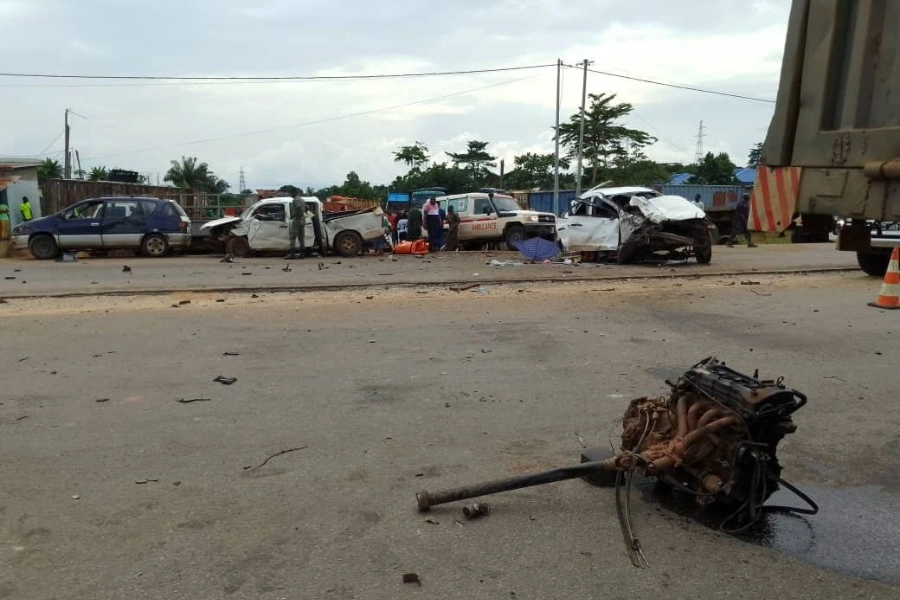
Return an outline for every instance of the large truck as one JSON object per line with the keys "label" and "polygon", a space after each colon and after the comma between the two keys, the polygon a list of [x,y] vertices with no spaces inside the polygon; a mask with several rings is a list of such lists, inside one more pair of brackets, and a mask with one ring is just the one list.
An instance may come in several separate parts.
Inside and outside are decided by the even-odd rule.
{"label": "large truck", "polygon": [[891,248],[900,244],[900,35],[900,0],[793,0],[789,18],[781,76],[775,110],[764,145],[751,201],[750,229],[780,233],[797,221],[806,235],[825,236],[834,228],[835,218],[845,221],[837,236],[837,250],[857,252],[859,267],[869,275],[883,275],[888,265]]}

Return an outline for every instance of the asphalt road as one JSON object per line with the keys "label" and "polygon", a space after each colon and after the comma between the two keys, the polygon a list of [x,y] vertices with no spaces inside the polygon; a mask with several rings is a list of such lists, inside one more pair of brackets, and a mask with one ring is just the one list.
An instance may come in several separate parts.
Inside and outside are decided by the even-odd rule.
{"label": "asphalt road", "polygon": [[[0,422],[0,598],[23,600],[61,598],[197,599],[594,598],[898,598],[899,448],[896,371],[900,315],[867,307],[878,285],[855,274],[754,277],[760,285],[741,285],[735,278],[595,283],[495,285],[459,294],[440,287],[296,294],[178,294],[162,296],[9,300],[0,313],[4,345],[0,360],[5,379]],[[799,428],[779,449],[785,476],[813,493],[824,509],[820,516],[771,522],[761,543],[738,540],[685,517],[648,492],[632,498],[636,526],[652,568],[638,572],[626,558],[611,491],[572,481],[492,497],[492,515],[472,523],[461,519],[459,503],[417,514],[413,493],[564,464],[577,459],[581,443],[606,444],[630,398],[666,392],[663,381],[712,353],[741,370],[780,377],[809,396],[809,404],[794,416]],[[401,583],[402,573],[417,572],[423,586]],[[238,378],[232,386],[212,382],[218,374]],[[266,456],[296,447],[261,466]],[[210,400],[179,404],[179,398]]]}
{"label": "asphalt road", "polygon": [[[716,247],[711,265],[699,265],[692,260],[686,263],[623,266],[613,265],[586,265],[582,266],[539,264],[500,267],[485,264],[492,260],[522,262],[521,255],[511,252],[440,254],[419,258],[410,256],[388,257],[365,256],[349,259],[333,257],[290,262],[291,271],[283,271],[286,262],[278,257],[245,259],[231,264],[223,264],[217,256],[194,256],[151,259],[130,257],[86,259],[73,263],[63,263],[28,260],[0,260],[0,297],[81,294],[154,292],[193,289],[202,290],[321,289],[349,286],[461,283],[503,281],[566,281],[658,276],[663,277],[725,274],[748,272],[787,272],[828,269],[857,270],[855,254],[835,251],[833,244],[775,244],[752,249]],[[132,272],[122,272],[126,264]]]}

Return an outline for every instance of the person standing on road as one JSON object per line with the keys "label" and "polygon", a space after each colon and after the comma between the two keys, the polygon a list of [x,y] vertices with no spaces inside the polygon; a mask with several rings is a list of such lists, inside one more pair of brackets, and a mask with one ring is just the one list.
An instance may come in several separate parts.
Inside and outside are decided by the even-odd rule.
{"label": "person standing on road", "polygon": [[418,240],[422,237],[421,232],[422,234],[423,219],[422,210],[416,207],[412,207],[408,212],[407,235],[407,241],[414,241]]}
{"label": "person standing on road", "polygon": [[424,205],[423,210],[425,217],[425,222],[428,234],[429,252],[436,252],[440,250],[442,246],[443,230],[443,223],[440,212],[440,207],[435,197],[431,197],[428,202]]}
{"label": "person standing on road", "polygon": [[19,209],[23,222],[27,222],[33,220],[33,215],[32,208],[28,197],[23,197],[21,201]]}
{"label": "person standing on road", "polygon": [[734,242],[739,235],[744,235],[747,240],[747,244],[749,248],[753,248],[758,247],[752,242],[750,230],[748,226],[750,206],[750,198],[749,194],[745,193],[737,205],[731,236],[728,247],[734,247]]}
{"label": "person standing on road", "polygon": [[401,212],[398,216],[397,225],[397,239],[398,243],[403,242],[407,240],[408,227],[408,221],[407,216],[405,212]]}
{"label": "person standing on road", "polygon": [[694,199],[694,203],[699,209],[704,210],[704,207],[701,194],[697,193],[699,194],[696,194]]}
{"label": "person standing on road", "polygon": [[[290,206],[291,225],[290,230],[290,253],[285,257],[288,259],[305,258],[305,237],[306,209],[305,202],[296,192],[292,196],[292,202]],[[298,251],[298,242],[299,244],[299,254]]]}
{"label": "person standing on road", "polygon": [[460,223],[460,218],[454,209],[453,206],[448,203],[446,220],[449,227],[447,241],[444,247],[447,251],[456,251],[458,248],[458,231]]}

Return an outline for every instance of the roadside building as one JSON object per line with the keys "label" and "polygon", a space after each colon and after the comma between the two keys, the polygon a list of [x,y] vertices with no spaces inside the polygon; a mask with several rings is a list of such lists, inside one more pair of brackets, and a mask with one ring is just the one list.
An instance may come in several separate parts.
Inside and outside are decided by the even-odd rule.
{"label": "roadside building", "polygon": [[42,216],[37,170],[41,163],[37,158],[17,157],[8,157],[0,156],[0,204],[6,204],[9,208],[10,230],[22,222],[20,207],[23,198],[28,197],[34,219]]}

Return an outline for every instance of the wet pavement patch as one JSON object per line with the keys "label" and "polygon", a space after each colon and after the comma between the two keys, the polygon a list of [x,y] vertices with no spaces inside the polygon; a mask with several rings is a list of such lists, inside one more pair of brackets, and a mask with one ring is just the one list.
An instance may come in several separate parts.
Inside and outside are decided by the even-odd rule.
{"label": "wet pavement patch", "polygon": [[[811,516],[774,512],[766,514],[759,526],[735,536],[745,542],[770,548],[825,569],[853,577],[889,583],[900,583],[900,497],[876,486],[854,487],[836,489],[798,486],[819,505],[819,513]],[[660,504],[666,509],[717,530],[724,516],[704,509],[684,494],[668,491],[648,479],[639,484],[644,500],[652,504]],[[766,504],[772,506],[804,507],[803,502],[788,490],[780,489],[772,495]]]}

